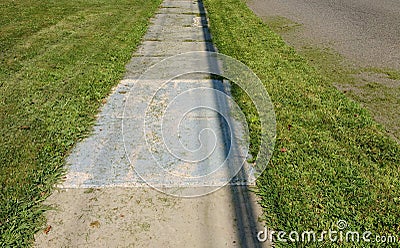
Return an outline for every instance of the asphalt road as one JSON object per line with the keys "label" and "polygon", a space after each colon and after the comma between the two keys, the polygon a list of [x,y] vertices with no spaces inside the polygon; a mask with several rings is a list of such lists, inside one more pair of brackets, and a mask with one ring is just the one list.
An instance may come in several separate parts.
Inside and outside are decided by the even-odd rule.
{"label": "asphalt road", "polygon": [[350,59],[363,66],[384,67],[389,67],[395,69],[400,69],[400,0],[382,0],[378,1],[374,0],[249,0],[248,5],[258,16],[282,16],[298,23],[303,24],[305,35],[316,43],[326,43],[341,54]]}

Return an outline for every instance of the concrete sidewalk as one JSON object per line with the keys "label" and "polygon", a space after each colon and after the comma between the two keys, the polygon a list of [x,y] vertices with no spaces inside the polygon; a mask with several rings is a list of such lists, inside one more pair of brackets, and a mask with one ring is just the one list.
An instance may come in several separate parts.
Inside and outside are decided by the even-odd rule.
{"label": "concrete sidewalk", "polygon": [[65,181],[46,202],[56,209],[46,212],[50,231],[36,234],[36,247],[239,247],[264,247],[269,245],[257,241],[257,232],[265,229],[258,220],[261,214],[254,195],[249,190],[254,181],[250,165],[246,163],[248,148],[247,131],[243,116],[239,119],[236,114],[239,110],[229,98],[229,83],[200,73],[179,76],[167,81],[159,79],[195,68],[218,67],[218,61],[210,61],[210,57],[197,54],[193,61],[180,56],[166,62],[161,69],[152,66],[171,56],[192,51],[215,52],[208,26],[206,12],[200,1],[183,1],[165,0],[154,18],[142,43],[127,66],[126,75],[102,108],[92,135],[77,145],[67,161],[68,171]]}

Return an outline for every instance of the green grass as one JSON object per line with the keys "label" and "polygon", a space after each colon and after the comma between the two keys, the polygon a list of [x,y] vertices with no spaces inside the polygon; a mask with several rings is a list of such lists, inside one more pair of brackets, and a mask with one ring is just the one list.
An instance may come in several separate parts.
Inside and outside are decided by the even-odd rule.
{"label": "green grass", "polygon": [[285,41],[294,46],[297,52],[302,56],[326,78],[349,97],[360,103],[370,112],[374,119],[384,126],[388,133],[400,143],[400,117],[399,113],[400,105],[400,71],[388,68],[383,68],[363,67],[347,59],[332,49],[329,44],[320,43],[316,44],[303,34],[303,27],[300,25],[286,18],[277,16],[271,16],[267,17],[263,17],[263,21],[275,32],[282,36]]}
{"label": "green grass", "polygon": [[311,46],[303,46],[296,50],[312,65],[339,89],[349,97],[362,104],[369,111],[376,121],[382,124],[390,135],[400,142],[400,126],[399,128],[400,118],[399,112],[400,106],[400,76],[400,72],[392,69],[363,67],[357,67],[349,62],[333,50],[328,48],[318,48]]}
{"label": "green grass", "polygon": [[[253,14],[241,0],[204,0],[208,13],[214,42],[220,52],[232,56],[249,66],[261,79],[274,102],[277,120],[277,140],[275,152],[266,170],[258,180],[257,184],[267,226],[275,230],[296,231],[314,230],[318,232],[329,229],[338,230],[336,224],[338,220],[346,220],[349,226],[346,230],[355,231],[370,231],[375,234],[400,236],[400,146],[386,135],[382,127],[375,122],[367,111],[334,87],[331,80],[323,75],[294,50],[290,47],[260,19]],[[313,243],[309,244],[295,243],[287,244],[277,243],[278,247],[295,247],[299,246],[324,247],[338,246],[349,247],[375,247],[380,245],[365,243]],[[237,90],[235,96],[249,119],[256,114],[247,99]],[[257,126],[255,121],[250,127],[251,132],[257,132]],[[253,136],[252,142],[258,142]],[[287,148],[284,153],[280,148]]]}
{"label": "green grass", "polygon": [[34,234],[43,223],[42,212],[46,209],[40,204],[49,194],[54,183],[59,180],[63,172],[64,159],[73,145],[89,132],[95,116],[102,101],[123,75],[125,66],[146,30],[149,18],[153,15],[161,1],[122,0],[118,1],[105,0],[39,1],[23,0],[19,1],[3,0],[0,4],[0,44],[1,48],[0,63],[0,176],[1,191],[0,196],[0,246],[25,246],[31,244]]}

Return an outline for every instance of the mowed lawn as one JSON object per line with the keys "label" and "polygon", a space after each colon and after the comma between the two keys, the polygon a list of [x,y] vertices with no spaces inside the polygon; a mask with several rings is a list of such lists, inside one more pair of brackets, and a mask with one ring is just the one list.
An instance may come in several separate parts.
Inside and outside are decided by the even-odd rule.
{"label": "mowed lawn", "polygon": [[[0,204],[0,246],[25,246],[31,244],[34,234],[44,224],[42,200],[48,196],[54,183],[62,176],[64,159],[74,144],[89,133],[101,102],[123,75],[124,67],[146,30],[149,18],[153,15],[161,1],[121,0],[50,1],[2,0],[0,4],[0,181],[1,185]],[[375,234],[400,236],[400,149],[398,144],[386,136],[366,111],[335,89],[329,81],[289,47],[246,7],[242,0],[206,0],[214,41],[221,52],[236,58],[248,65],[263,81],[275,105],[278,135],[276,149],[268,168],[257,183],[267,225],[276,230],[300,232],[306,230],[338,230],[337,220],[346,220],[351,231],[370,231]],[[253,139],[252,147],[256,147],[258,128],[254,110],[237,88],[234,95],[248,116]],[[343,244],[326,242],[307,244],[277,244],[277,246],[302,246],[329,247],[334,245],[352,247],[376,246],[376,244]]]}
{"label": "mowed lawn", "polygon": [[0,246],[25,246],[32,242],[34,233],[43,225],[43,207],[40,202],[48,196],[54,183],[59,179],[63,172],[63,161],[73,145],[88,133],[100,105],[111,89],[122,77],[125,65],[146,31],[149,19],[157,10],[160,0],[120,0],[116,1],[108,0],[44,0],[40,1],[26,0],[1,0],[0,5],[0,181],[1,186],[0,199]]}
{"label": "mowed lawn", "polygon": [[[332,82],[289,46],[246,6],[244,0],[204,0],[209,15],[212,35],[218,50],[243,62],[259,76],[269,93],[274,104],[277,121],[277,140],[275,152],[265,172],[258,180],[257,186],[261,204],[264,210],[264,219],[270,229],[287,232],[283,239],[287,239],[290,232],[314,231],[319,239],[323,231],[339,231],[338,221],[346,221],[348,226],[342,230],[345,236],[346,231],[371,232],[371,240],[377,235],[400,237],[400,145],[387,136],[383,128],[373,121],[370,114],[357,103],[349,99],[334,87]],[[324,242],[277,242],[276,247],[389,247],[397,247],[398,243],[345,242],[344,237],[342,241],[332,242],[325,236]],[[255,110],[241,91],[234,87],[232,92],[247,116],[250,126],[252,147],[251,152],[257,153],[257,133],[261,131]]]}

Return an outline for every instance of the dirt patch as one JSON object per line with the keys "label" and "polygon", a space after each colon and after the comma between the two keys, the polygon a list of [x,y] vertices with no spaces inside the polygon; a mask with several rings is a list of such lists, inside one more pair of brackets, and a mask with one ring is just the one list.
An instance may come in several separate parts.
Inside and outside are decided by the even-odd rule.
{"label": "dirt patch", "polygon": [[[339,90],[352,99],[360,103],[369,111],[376,121],[380,123],[388,134],[399,142],[400,138],[400,71],[397,69],[388,68],[382,65],[379,67],[369,65],[369,61],[364,60],[362,56],[358,57],[348,53],[346,49],[351,49],[355,50],[362,49],[356,46],[347,48],[343,51],[337,45],[338,43],[328,31],[321,30],[322,24],[317,26],[316,21],[311,19],[314,14],[307,17],[301,16],[300,11],[294,11],[295,7],[289,4],[290,0],[281,2],[271,1],[262,2],[257,0],[248,1],[248,5],[272,30],[281,35],[285,42],[294,47],[299,54],[300,54],[327,79],[328,83],[332,84]],[[351,38],[346,37],[346,32],[342,33],[336,32],[338,37],[342,37],[345,41]],[[299,4],[298,9],[304,9],[308,6],[299,5],[301,1],[292,4]],[[343,25],[343,22],[337,25]]]}
{"label": "dirt patch", "polygon": [[361,82],[376,82],[376,83],[388,88],[392,88],[395,89],[400,88],[400,80],[398,80],[390,78],[389,77],[388,75],[384,73],[374,72],[362,72],[357,75],[356,75]]}

